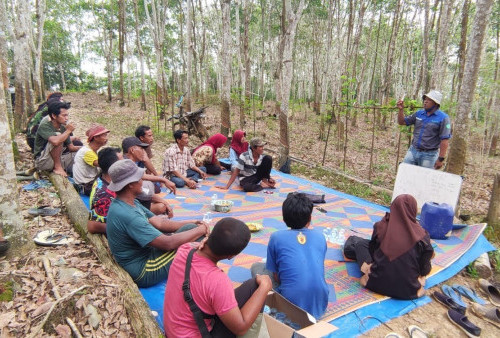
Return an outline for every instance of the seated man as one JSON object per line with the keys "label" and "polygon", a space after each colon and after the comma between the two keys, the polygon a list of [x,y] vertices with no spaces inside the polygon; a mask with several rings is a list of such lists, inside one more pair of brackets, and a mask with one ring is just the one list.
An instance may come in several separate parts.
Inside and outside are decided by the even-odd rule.
{"label": "seated man", "polygon": [[[235,257],[247,246],[251,236],[248,227],[242,222],[236,219],[227,217],[217,222],[206,242],[195,247],[192,243],[184,244],[179,248],[171,267],[165,291],[164,312],[164,329],[167,337],[206,337],[208,332],[214,337],[232,337],[245,334],[252,325],[263,308],[267,294],[272,285],[270,278],[266,275],[260,275],[255,278],[248,280],[234,290],[230,279],[217,265],[218,261]],[[183,285],[186,281],[192,298],[192,302],[187,303],[185,296],[186,290]],[[188,273],[189,279],[185,279],[185,268],[189,269]],[[200,322],[194,319],[201,316]],[[193,315],[192,308],[196,308]]]}
{"label": "seated man", "polygon": [[96,125],[87,130],[86,134],[88,138],[88,146],[84,146],[77,151],[75,158],[73,168],[73,179],[80,189],[80,193],[82,193],[89,196],[94,182],[100,172],[100,167],[99,169],[97,151],[108,142],[108,138],[109,130],[100,125]]}
{"label": "seated man", "polygon": [[290,193],[282,206],[283,220],[290,229],[274,232],[271,236],[268,244],[267,257],[264,270],[264,263],[255,263],[251,268],[252,274],[267,273],[273,277],[273,285],[276,291],[293,303],[318,318],[323,315],[327,305],[329,292],[325,279],[324,262],[327,248],[325,238],[321,232],[309,229],[313,207],[313,203],[303,194],[299,193],[295,194]]}
{"label": "seated man", "polygon": [[[75,155],[81,147],[71,144],[70,135],[75,128],[73,124],[68,122],[70,103],[58,101],[51,101],[48,107],[48,112],[50,119],[43,119],[38,128],[35,140],[35,167],[41,171],[51,171],[64,177],[68,176],[67,172],[71,172]],[[68,152],[62,152],[67,148]]]}
{"label": "seated man", "polygon": [[191,189],[196,189],[196,183],[200,178],[205,179],[207,176],[205,167],[196,167],[194,161],[188,148],[189,136],[187,132],[182,130],[178,130],[174,132],[174,137],[176,144],[174,144],[165,151],[163,163],[163,172],[164,176],[170,179],[176,186],[180,188],[186,185]]}
{"label": "seated man", "polygon": [[[163,177],[150,174],[145,174],[143,178],[145,181],[143,185],[143,193],[137,196],[137,199],[147,208],[157,215],[167,213],[170,218],[173,217],[173,211],[166,199],[158,196],[155,192],[155,188],[154,184],[157,182],[164,185],[175,194],[176,190],[175,184]],[[145,167],[145,161],[147,161],[147,155],[144,148],[148,146],[147,144],[143,143],[136,137],[127,137],[122,142],[122,147],[125,159],[131,159],[138,167],[143,168]]]}
{"label": "seated man", "polygon": [[100,176],[94,182],[90,196],[90,212],[89,219],[87,223],[87,228],[90,233],[106,233],[106,222],[107,216],[112,199],[116,198],[116,193],[108,189],[108,185],[112,182],[108,172],[111,165],[117,161],[123,159],[120,148],[106,147],[101,150],[98,155],[98,164],[102,171]]}
{"label": "seated man", "polygon": [[272,168],[272,157],[268,155],[263,155],[264,147],[265,143],[257,137],[250,140],[250,149],[247,151],[241,154],[236,164],[232,169],[233,170],[230,178],[225,187],[217,186],[217,188],[227,190],[233,183],[237,176],[240,176],[240,184],[245,192],[255,192],[260,191],[265,188],[275,188],[276,181],[269,176]]}
{"label": "seated man", "polygon": [[167,216],[156,216],[134,199],[142,192],[144,169],[139,167],[130,160],[126,159],[115,162],[109,169],[111,183],[107,189],[116,192],[116,197],[112,202],[108,213],[106,231],[109,247],[117,263],[128,272],[136,284],[140,287],[148,287],[163,281],[167,278],[170,265],[176,253],[177,248],[182,244],[194,241],[208,234],[210,230],[208,225],[201,221],[190,222],[186,221],[170,221]]}
{"label": "seated man", "polygon": [[39,105],[37,109],[29,119],[27,124],[26,133],[26,139],[29,146],[32,152],[34,151],[34,146],[36,135],[37,130],[41,121],[44,117],[48,115],[48,106],[49,102],[54,100],[58,101],[62,101],[63,94],[60,92],[55,92],[50,94],[49,94],[46,101]]}

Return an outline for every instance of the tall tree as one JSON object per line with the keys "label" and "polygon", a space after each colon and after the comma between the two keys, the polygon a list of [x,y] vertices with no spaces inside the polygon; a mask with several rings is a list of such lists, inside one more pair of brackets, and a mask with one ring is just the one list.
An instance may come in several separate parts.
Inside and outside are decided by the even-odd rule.
{"label": "tall tree", "polygon": [[42,67],[42,50],[44,33],[45,15],[45,0],[36,0],[36,18],[37,24],[36,41],[35,39],[35,35],[34,31],[31,35],[31,39],[30,43],[33,55],[34,55],[34,63],[33,78],[35,93],[35,99],[39,102],[44,100],[44,89],[42,85],[43,74]]}
{"label": "tall tree", "polygon": [[167,93],[167,83],[166,74],[164,68],[165,29],[167,22],[167,10],[169,6],[168,0],[152,0],[148,1],[144,1],[144,5],[148,24],[153,38],[156,61],[156,75],[157,97],[157,101],[160,111],[160,118],[164,118],[168,98]]}
{"label": "tall tree", "polygon": [[186,85],[185,92],[185,105],[186,111],[191,111],[192,89],[192,81],[193,73],[192,69],[193,63],[193,53],[194,49],[193,40],[191,35],[193,30],[193,21],[192,4],[192,0],[187,0],[186,23],[186,28],[185,35],[186,33],[187,54],[187,61],[186,59],[187,67],[187,74],[185,84]]}
{"label": "tall tree", "polygon": [[463,82],[461,88],[458,98],[455,127],[454,133],[450,149],[448,166],[447,170],[452,173],[462,175],[465,167],[467,148],[467,143],[469,128],[469,119],[468,115],[471,110],[472,102],[476,87],[483,46],[483,42],[492,7],[493,0],[478,0],[476,4],[476,12],[469,40],[470,42],[467,51]]}
{"label": "tall tree", "polygon": [[222,77],[221,100],[221,134],[228,136],[231,127],[230,114],[230,99],[231,77],[231,36],[230,13],[230,6],[231,0],[220,0],[220,4],[222,9],[222,27],[221,59]]}
{"label": "tall tree", "polygon": [[279,114],[280,128],[279,166],[281,167],[287,160],[289,155],[290,147],[288,130],[289,108],[290,93],[293,71],[293,54],[297,25],[301,18],[305,4],[304,0],[300,0],[295,11],[292,9],[292,0],[282,0],[282,11],[283,16],[282,23],[282,30],[280,40],[280,45],[279,52],[282,54],[278,56],[281,66],[281,87],[281,93],[276,94],[280,96],[280,110]]}
{"label": "tall tree", "polygon": [[145,80],[144,57],[144,53],[142,48],[140,31],[139,26],[139,22],[140,20],[139,15],[138,4],[138,0],[134,0],[134,10],[135,18],[134,25],[136,36],[136,41],[137,49],[139,56],[139,60],[141,72],[141,109],[146,111],[146,90]]}
{"label": "tall tree", "polygon": [[119,63],[119,85],[120,91],[119,95],[120,95],[119,101],[120,106],[124,106],[125,102],[124,95],[124,84],[123,67],[125,51],[126,26],[126,10],[125,12],[126,4],[126,0],[119,0],[118,3],[118,39],[119,39],[118,43],[119,55],[118,59]]}
{"label": "tall tree", "polygon": [[[23,222],[20,211],[19,204],[15,165],[13,151],[12,134],[7,115],[7,108],[6,108],[4,91],[0,89],[0,163],[0,185],[2,188],[0,190],[0,228],[5,236],[9,236],[9,240],[12,248],[9,255],[19,255],[27,253],[33,245],[28,239],[28,235]],[[4,73],[2,70],[6,62],[0,54],[0,74]],[[0,75],[0,88],[3,88],[3,77]]]}
{"label": "tall tree", "polygon": [[[470,0],[464,0],[462,11],[461,25],[461,35],[458,52],[458,63],[459,68],[457,80],[458,83],[456,92],[460,92],[460,90],[462,83],[464,71],[467,42],[468,21],[469,15]],[[451,100],[453,102],[453,95]]]}

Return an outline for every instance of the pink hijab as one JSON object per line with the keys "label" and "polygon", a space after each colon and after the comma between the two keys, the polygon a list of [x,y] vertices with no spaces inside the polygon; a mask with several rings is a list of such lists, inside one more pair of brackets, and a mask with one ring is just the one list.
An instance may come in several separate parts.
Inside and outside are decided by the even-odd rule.
{"label": "pink hijab", "polygon": [[227,141],[227,137],[220,133],[217,133],[210,137],[207,141],[203,143],[199,146],[193,151],[193,155],[200,147],[204,146],[208,146],[212,148],[213,150],[212,155],[212,159],[211,164],[215,163],[217,158],[216,157],[217,149],[222,147],[225,143]]}
{"label": "pink hijab", "polygon": [[233,135],[230,146],[236,153],[239,158],[240,154],[248,150],[248,142],[241,142],[242,138],[246,136],[246,132],[242,130],[236,130]]}
{"label": "pink hijab", "polygon": [[416,243],[424,238],[426,231],[420,225],[416,219],[417,211],[417,203],[414,197],[407,194],[396,196],[390,207],[390,213],[386,213],[383,219],[375,224],[374,227],[377,232],[380,243],[380,248],[384,254],[391,261],[397,258],[407,252],[414,247]]}

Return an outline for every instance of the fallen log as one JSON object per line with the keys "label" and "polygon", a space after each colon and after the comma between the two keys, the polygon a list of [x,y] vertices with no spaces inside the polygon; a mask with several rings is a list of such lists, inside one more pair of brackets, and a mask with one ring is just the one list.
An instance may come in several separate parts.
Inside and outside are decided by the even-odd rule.
{"label": "fallen log", "polygon": [[65,178],[52,172],[49,176],[52,183],[58,191],[61,201],[77,232],[88,242],[92,243],[101,262],[104,266],[115,273],[117,277],[116,284],[118,284],[123,293],[124,305],[126,310],[132,327],[137,337],[160,337],[164,336],[157,323],[148,305],[142,296],[137,286],[126,271],[116,264],[108,247],[106,238],[102,235],[94,234],[90,234],[87,229],[88,211],[84,203],[70,182]]}

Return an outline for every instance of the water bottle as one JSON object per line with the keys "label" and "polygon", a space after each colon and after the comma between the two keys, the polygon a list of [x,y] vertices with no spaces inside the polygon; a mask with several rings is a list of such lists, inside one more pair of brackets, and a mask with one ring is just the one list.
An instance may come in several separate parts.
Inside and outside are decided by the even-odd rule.
{"label": "water bottle", "polygon": [[333,228],[333,226],[330,233],[330,242],[332,243],[336,243],[338,239],[338,232],[337,228]]}
{"label": "water bottle", "polygon": [[211,209],[214,210],[215,210],[215,203],[218,199],[218,198],[217,194],[214,193],[211,198]]}
{"label": "water bottle", "polygon": [[342,228],[340,228],[338,232],[337,244],[342,245],[340,246],[344,245],[345,241],[345,230]]}
{"label": "water bottle", "polygon": [[323,234],[327,242],[330,240],[330,236],[331,230],[328,228],[324,228],[323,230]]}

